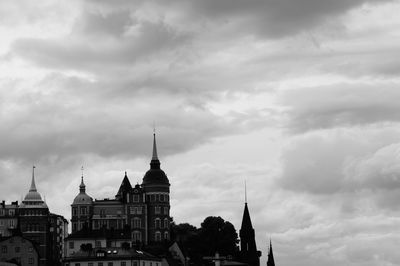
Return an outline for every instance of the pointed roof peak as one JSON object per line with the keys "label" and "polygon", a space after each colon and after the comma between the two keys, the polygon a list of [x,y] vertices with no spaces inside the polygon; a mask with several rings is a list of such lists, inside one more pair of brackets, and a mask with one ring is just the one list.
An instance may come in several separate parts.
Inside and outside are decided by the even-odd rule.
{"label": "pointed roof peak", "polygon": [[253,229],[251,220],[248,208],[247,201],[245,204],[243,215],[241,227],[241,230],[251,230]]}

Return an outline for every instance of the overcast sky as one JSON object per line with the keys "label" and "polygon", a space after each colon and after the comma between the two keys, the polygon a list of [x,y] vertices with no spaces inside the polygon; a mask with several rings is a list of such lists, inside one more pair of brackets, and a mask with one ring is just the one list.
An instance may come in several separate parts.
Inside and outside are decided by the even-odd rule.
{"label": "overcast sky", "polygon": [[247,183],[249,208],[265,266],[268,241],[272,238],[277,265],[315,266],[346,265],[355,266],[398,265],[400,261],[399,245],[400,241],[400,16],[400,1],[328,0],[190,0],[18,1],[0,1],[0,198],[8,202],[21,199],[29,189],[32,164],[36,166],[37,188],[46,199],[51,211],[70,219],[70,205],[78,192],[82,164],[88,194],[95,198],[114,197],[126,170],[132,184],[140,183],[150,164],[153,124],[156,124],[159,158],[171,184],[171,213],[176,223],[188,222],[197,226],[208,216],[215,215],[230,221],[239,229],[244,205],[244,179]]}

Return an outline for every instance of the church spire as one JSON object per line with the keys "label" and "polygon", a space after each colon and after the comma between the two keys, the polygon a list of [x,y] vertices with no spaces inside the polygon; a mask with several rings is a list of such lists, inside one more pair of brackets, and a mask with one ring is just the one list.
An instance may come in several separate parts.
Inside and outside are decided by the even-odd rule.
{"label": "church spire", "polygon": [[37,191],[35,183],[35,166],[33,166],[32,169],[32,176],[31,185],[29,191],[32,192],[37,192]]}
{"label": "church spire", "polygon": [[151,163],[150,162],[151,169],[160,169],[160,162],[158,158],[156,142],[156,138],[155,129],[154,127],[153,134],[153,147]]}
{"label": "church spire", "polygon": [[153,137],[153,147],[152,160],[158,160],[157,148],[156,143],[156,139],[155,130],[154,128]]}
{"label": "church spire", "polygon": [[274,258],[273,254],[272,245],[271,238],[270,240],[270,245],[269,249],[268,254],[267,266],[275,266]]}
{"label": "church spire", "polygon": [[247,192],[245,186],[245,203],[242,221],[241,228],[239,232],[240,240],[240,253],[241,261],[246,263],[251,266],[259,266],[260,264],[259,258],[262,254],[257,250],[255,238],[255,231],[252,224],[248,207],[247,200]]}

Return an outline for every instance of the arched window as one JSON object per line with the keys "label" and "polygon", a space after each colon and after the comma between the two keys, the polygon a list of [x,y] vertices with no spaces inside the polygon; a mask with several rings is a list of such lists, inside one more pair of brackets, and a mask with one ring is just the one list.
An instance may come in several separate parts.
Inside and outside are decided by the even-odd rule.
{"label": "arched window", "polygon": [[169,240],[169,233],[168,232],[164,232],[164,240]]}

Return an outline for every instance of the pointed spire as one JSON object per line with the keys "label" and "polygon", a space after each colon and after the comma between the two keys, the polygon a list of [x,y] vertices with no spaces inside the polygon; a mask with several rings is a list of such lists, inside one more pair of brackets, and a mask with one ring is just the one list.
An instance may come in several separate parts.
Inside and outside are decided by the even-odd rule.
{"label": "pointed spire", "polygon": [[156,142],[156,140],[155,127],[153,130],[153,148],[152,157],[150,165],[151,170],[152,169],[160,169],[160,162],[158,158]]}
{"label": "pointed spire", "polygon": [[35,192],[37,191],[35,183],[35,166],[33,166],[32,169],[32,178],[31,185],[29,191]]}
{"label": "pointed spire", "polygon": [[158,160],[157,148],[156,143],[156,139],[155,130],[154,128],[153,137],[153,147],[152,160]]}
{"label": "pointed spire", "polygon": [[273,253],[272,246],[272,242],[270,238],[270,245],[269,249],[268,254],[267,266],[275,266],[274,258]]}
{"label": "pointed spire", "polygon": [[81,183],[79,187],[80,191],[80,193],[85,193],[85,187],[86,187],[83,180],[83,174],[84,168],[82,165],[81,170],[81,174],[82,172],[81,179]]}

